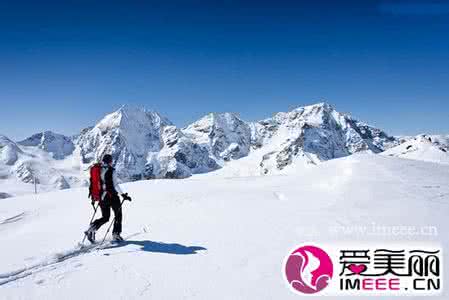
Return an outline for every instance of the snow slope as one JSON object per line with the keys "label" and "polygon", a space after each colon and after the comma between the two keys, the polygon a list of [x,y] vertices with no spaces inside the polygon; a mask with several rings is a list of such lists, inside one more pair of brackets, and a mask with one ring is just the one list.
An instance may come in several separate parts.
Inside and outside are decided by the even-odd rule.
{"label": "snow slope", "polygon": [[405,142],[382,153],[382,155],[386,156],[390,156],[403,158],[417,160],[432,162],[438,163],[449,164],[449,145],[447,137],[439,135],[431,136],[433,135],[419,135],[413,138],[408,138]]}
{"label": "snow slope", "polygon": [[[444,165],[369,154],[358,154],[322,163],[317,166],[286,175],[225,178],[215,178],[199,176],[181,180],[152,180],[124,184],[123,188],[133,196],[133,203],[126,203],[124,210],[124,236],[128,236],[128,241],[121,246],[85,253],[75,251],[91,212],[84,188],[0,200],[0,239],[2,259],[0,274],[0,299],[238,299],[298,299],[298,295],[292,293],[284,282],[281,272],[283,258],[292,247],[305,241],[328,242],[335,240],[378,239],[384,241],[433,241],[441,244],[444,250],[449,248],[449,237],[445,231],[449,223],[447,216],[449,212],[449,168]],[[383,225],[430,225],[439,228],[439,236],[390,236],[368,237],[351,235],[342,236],[329,229],[337,225],[370,225],[374,222]],[[445,274],[449,274],[448,260],[443,260]],[[432,299],[448,299],[447,290],[444,295]]]}

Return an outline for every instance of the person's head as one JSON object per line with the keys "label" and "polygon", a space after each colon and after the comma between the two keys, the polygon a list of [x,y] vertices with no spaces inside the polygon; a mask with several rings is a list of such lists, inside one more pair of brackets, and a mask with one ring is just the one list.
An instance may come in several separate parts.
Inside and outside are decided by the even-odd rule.
{"label": "person's head", "polygon": [[103,157],[102,161],[104,162],[102,163],[108,164],[106,165],[112,166],[113,160],[112,155],[109,154],[105,154]]}

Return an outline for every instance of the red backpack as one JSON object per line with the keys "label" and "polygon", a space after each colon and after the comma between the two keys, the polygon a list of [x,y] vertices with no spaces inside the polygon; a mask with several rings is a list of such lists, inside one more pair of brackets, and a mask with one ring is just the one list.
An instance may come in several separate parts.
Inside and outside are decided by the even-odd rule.
{"label": "red backpack", "polygon": [[95,163],[90,169],[90,179],[89,196],[92,200],[93,201],[100,201],[102,197],[103,190],[102,186],[101,173],[101,164],[99,163]]}

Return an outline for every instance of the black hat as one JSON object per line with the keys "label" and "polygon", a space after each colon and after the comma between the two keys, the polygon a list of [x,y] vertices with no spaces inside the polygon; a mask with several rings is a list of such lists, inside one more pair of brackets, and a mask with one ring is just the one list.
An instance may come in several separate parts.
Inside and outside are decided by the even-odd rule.
{"label": "black hat", "polygon": [[106,154],[105,156],[104,154],[102,161],[107,164],[113,163],[112,162],[113,160],[112,155],[108,154]]}

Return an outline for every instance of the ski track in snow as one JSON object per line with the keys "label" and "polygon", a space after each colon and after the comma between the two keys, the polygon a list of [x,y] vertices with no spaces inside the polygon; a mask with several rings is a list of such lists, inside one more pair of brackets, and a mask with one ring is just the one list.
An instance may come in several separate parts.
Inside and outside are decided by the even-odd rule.
{"label": "ski track in snow", "polygon": [[287,201],[288,199],[288,197],[284,194],[280,192],[273,192],[273,193],[278,200],[283,201]]}
{"label": "ski track in snow", "polygon": [[[81,255],[89,254],[96,250],[98,251],[110,248],[113,244],[111,240],[106,240],[102,245],[94,244],[85,246],[77,247],[71,250],[56,253],[36,264],[23,268],[17,270],[11,271],[4,273],[0,273],[0,286],[10,283],[41,272],[46,271],[50,269],[55,269],[56,265],[64,262],[70,259],[75,258]],[[136,236],[143,233],[135,233],[126,237],[125,240]]]}
{"label": "ski track in snow", "polygon": [[6,219],[1,222],[0,221],[0,225],[4,225],[17,222],[24,218],[25,216],[25,212],[22,212],[22,213],[15,215]]}

